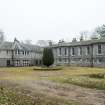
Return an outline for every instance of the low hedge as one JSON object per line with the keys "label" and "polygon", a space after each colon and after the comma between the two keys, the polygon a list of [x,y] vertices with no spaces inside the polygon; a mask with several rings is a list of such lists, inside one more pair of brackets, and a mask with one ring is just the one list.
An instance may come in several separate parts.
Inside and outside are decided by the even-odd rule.
{"label": "low hedge", "polygon": [[105,73],[100,73],[98,74],[93,74],[89,75],[89,77],[94,78],[99,78],[104,79],[105,77]]}
{"label": "low hedge", "polygon": [[32,70],[36,70],[45,71],[49,71],[56,70],[54,71],[58,70],[62,70],[64,68],[60,67],[36,67]]}

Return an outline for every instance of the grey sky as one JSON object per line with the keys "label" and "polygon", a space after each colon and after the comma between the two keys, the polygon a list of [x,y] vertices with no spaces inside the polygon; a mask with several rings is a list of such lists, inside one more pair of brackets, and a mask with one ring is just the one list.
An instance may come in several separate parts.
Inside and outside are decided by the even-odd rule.
{"label": "grey sky", "polygon": [[92,29],[97,26],[105,23],[105,0],[0,0],[0,29],[3,29],[4,33],[5,31],[6,39],[11,40],[13,40],[14,37],[16,37],[20,40],[30,39],[31,40],[32,40],[34,44],[37,40],[42,40],[40,39],[46,40],[50,39],[56,41],[60,39],[65,39],[70,40],[74,37],[76,37],[78,36],[80,31],[84,30],[88,30]]}

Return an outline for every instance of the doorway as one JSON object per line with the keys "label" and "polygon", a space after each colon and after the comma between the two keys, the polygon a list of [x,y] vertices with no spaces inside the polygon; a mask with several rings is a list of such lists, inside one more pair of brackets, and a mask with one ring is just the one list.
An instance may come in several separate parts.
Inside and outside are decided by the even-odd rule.
{"label": "doorway", "polygon": [[7,66],[10,66],[10,60],[7,60]]}

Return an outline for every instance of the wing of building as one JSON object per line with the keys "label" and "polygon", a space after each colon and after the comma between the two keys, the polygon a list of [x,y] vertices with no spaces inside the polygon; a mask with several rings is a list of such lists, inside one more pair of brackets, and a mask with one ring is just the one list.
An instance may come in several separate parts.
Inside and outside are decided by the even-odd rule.
{"label": "wing of building", "polygon": [[30,45],[22,43],[21,43],[16,39],[14,39],[14,42],[2,42],[0,45],[0,66],[5,66],[3,67],[8,66],[26,66],[41,65],[42,63],[42,58],[43,48],[39,46],[34,45]]}
{"label": "wing of building", "polygon": [[105,67],[105,39],[95,39],[86,41],[80,40],[82,41],[76,41],[76,40],[72,42],[68,43],[63,42],[57,43],[59,44],[52,45],[54,56],[55,61],[54,62],[55,65],[69,65],[84,66],[90,66],[94,67],[92,66],[101,67]]}

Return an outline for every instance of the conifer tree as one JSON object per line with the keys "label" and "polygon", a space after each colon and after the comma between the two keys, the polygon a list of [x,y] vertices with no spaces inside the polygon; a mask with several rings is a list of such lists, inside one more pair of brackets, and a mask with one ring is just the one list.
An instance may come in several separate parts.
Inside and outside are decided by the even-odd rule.
{"label": "conifer tree", "polygon": [[53,53],[51,48],[44,48],[43,55],[43,64],[48,67],[54,63],[54,58]]}

